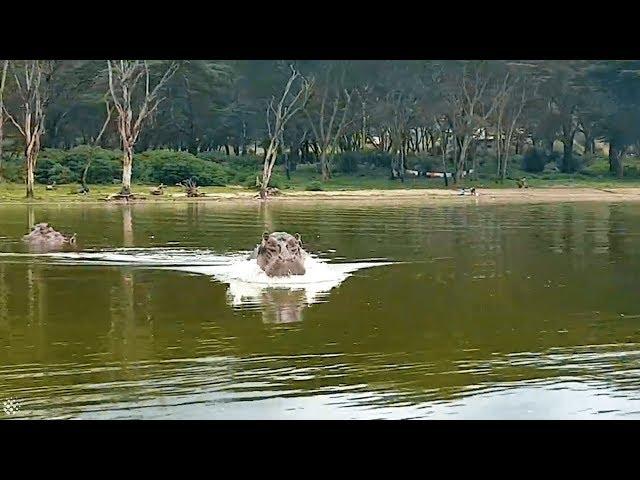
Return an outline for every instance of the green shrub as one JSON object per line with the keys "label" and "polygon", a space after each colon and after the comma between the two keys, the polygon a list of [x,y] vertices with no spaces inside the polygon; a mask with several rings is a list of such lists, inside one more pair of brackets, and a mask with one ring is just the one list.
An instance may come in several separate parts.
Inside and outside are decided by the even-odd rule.
{"label": "green shrub", "polygon": [[243,186],[247,188],[254,189],[258,188],[258,186],[256,182],[256,175],[251,176],[249,174],[241,184]]}
{"label": "green shrub", "polygon": [[227,158],[226,155],[221,154],[221,152],[217,151],[204,151],[197,154],[197,158],[199,158],[206,161],[218,163],[225,163]]}
{"label": "green shrub", "polygon": [[47,184],[52,182],[61,183],[79,182],[90,155],[92,159],[87,176],[87,182],[95,184],[110,184],[114,178],[120,178],[122,174],[121,159],[123,154],[119,151],[84,146],[79,146],[69,150],[44,149],[40,152],[34,174],[37,182]]}
{"label": "green shrub", "polygon": [[362,162],[375,166],[375,167],[388,169],[391,168],[392,159],[392,155],[387,152],[381,152],[378,151],[374,152],[370,152],[363,154]]}
{"label": "green shrub", "polygon": [[277,173],[274,171],[269,181],[269,186],[274,188],[281,189],[285,188],[285,183],[287,182],[286,178],[281,175],[282,174]]}
{"label": "green shrub", "polygon": [[39,158],[36,164],[36,168],[34,173],[35,179],[38,183],[46,184],[50,183],[50,173],[54,166],[62,167],[61,164],[49,158],[45,157],[46,158]]}
{"label": "green shrub", "polygon": [[435,171],[438,166],[441,166],[441,158],[420,154],[411,154],[407,156],[405,162],[407,168],[412,170],[416,170],[422,172]]}
{"label": "green shrub", "polygon": [[571,158],[571,161],[569,167],[569,172],[581,172],[586,166],[585,164],[585,160],[582,155],[578,155],[574,153]]}
{"label": "green shrub", "polygon": [[137,154],[134,159],[133,172],[133,179],[143,183],[172,185],[192,177],[200,186],[221,186],[226,185],[232,176],[227,167],[216,163],[203,160],[187,152],[179,152],[168,150],[155,150]]}
{"label": "green shrub", "polygon": [[530,148],[522,157],[522,169],[528,172],[542,172],[545,166],[549,160],[543,151],[536,148]]}
{"label": "green shrub", "polygon": [[54,164],[50,169],[48,173],[49,177],[49,182],[54,182],[58,184],[65,184],[79,181],[78,180],[78,176],[67,167],[59,164]]}
{"label": "green shrub", "polygon": [[335,170],[342,173],[355,173],[358,169],[358,163],[362,156],[357,152],[344,152],[334,156],[334,160]]}
{"label": "green shrub", "polygon": [[305,191],[323,191],[323,187],[321,183],[318,181],[311,181],[313,182],[309,182],[305,187]]}
{"label": "green shrub", "polygon": [[24,183],[25,179],[24,170],[24,163],[22,158],[8,157],[4,157],[2,163],[2,177],[5,181],[15,183]]}

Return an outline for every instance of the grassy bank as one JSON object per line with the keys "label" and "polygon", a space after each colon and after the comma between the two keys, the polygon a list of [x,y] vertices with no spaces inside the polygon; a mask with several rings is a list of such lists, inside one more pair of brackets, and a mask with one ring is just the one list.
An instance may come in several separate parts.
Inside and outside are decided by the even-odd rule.
{"label": "grassy bank", "polygon": [[[333,178],[326,182],[322,181],[317,164],[301,162],[288,179],[281,164],[277,164],[270,183],[286,196],[303,193],[332,192],[415,191],[457,190],[462,187],[475,187],[480,190],[500,190],[517,188],[516,179],[524,177],[532,189],[564,188],[631,188],[640,186],[640,158],[635,156],[625,157],[625,178],[617,179],[609,171],[608,159],[603,156],[574,156],[575,170],[579,173],[567,174],[558,172],[559,153],[546,157],[535,149],[532,154],[512,156],[509,161],[508,178],[503,182],[496,182],[496,159],[489,154],[477,156],[478,180],[467,179],[457,184],[450,182],[446,188],[442,178],[413,177],[407,173],[404,181],[389,179],[392,156],[388,153],[371,151],[363,152],[343,152],[332,157]],[[261,175],[262,159],[254,155],[240,156],[227,156],[214,152],[204,152],[195,156],[189,153],[166,150],[149,150],[135,155],[133,173],[134,193],[146,195],[148,201],[177,201],[185,196],[182,189],[174,184],[188,178],[196,179],[201,191],[209,198],[241,197],[250,199],[255,193],[256,176]],[[118,192],[121,175],[121,151],[80,146],[69,150],[45,149],[41,152],[36,170],[35,202],[96,202]],[[0,184],[0,202],[20,203],[26,201],[24,189],[24,161],[18,157],[4,158],[1,172],[6,181]],[[422,171],[442,171],[441,158],[421,154],[407,156],[407,168]],[[86,179],[91,186],[89,195],[77,195],[79,179],[90,158],[92,163]],[[160,184],[169,185],[163,196],[149,196],[150,187]],[[45,184],[58,183],[56,190],[46,191]],[[453,165],[449,161],[447,171],[453,170]]]}
{"label": "grassy bank", "polygon": [[[445,188],[442,179],[407,179],[404,183],[383,178],[364,178],[336,175],[332,180],[321,184],[322,190],[312,191],[307,189],[310,180],[298,175],[282,187],[281,194],[277,199],[350,198],[394,198],[427,197],[438,198],[457,197],[461,186],[476,186],[481,198],[509,200],[542,199],[571,199],[577,195],[588,195],[590,200],[607,199],[615,192],[615,198],[628,197],[635,200],[640,190],[640,179],[617,180],[575,176],[553,180],[527,177],[531,188],[517,189],[513,180],[501,184],[489,180],[467,181]],[[90,203],[101,202],[121,188],[117,185],[92,185],[88,194],[79,196],[77,184],[58,185],[55,190],[47,190],[45,186],[36,184],[34,200],[25,199],[25,186],[20,184],[2,183],[0,187],[0,204],[45,203]],[[188,200],[182,188],[175,186],[166,188],[163,196],[150,195],[151,185],[133,185],[133,192],[144,197],[144,202],[204,201],[229,199],[250,200],[256,195],[256,191],[242,186],[213,186],[200,188],[206,197]]]}

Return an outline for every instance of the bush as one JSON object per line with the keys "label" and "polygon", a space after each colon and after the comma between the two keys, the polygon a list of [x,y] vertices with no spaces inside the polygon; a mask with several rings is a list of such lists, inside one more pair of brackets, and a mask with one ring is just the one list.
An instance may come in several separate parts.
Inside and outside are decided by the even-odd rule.
{"label": "bush", "polygon": [[217,151],[205,151],[197,153],[197,158],[207,161],[217,163],[225,163],[226,159],[226,155],[224,155]]}
{"label": "bush", "polygon": [[279,189],[283,189],[286,179],[284,178],[279,174],[274,171],[269,181],[269,187],[273,187]]}
{"label": "bush", "polygon": [[569,165],[569,172],[579,172],[585,168],[585,162],[583,157],[574,153],[571,158],[571,161]]}
{"label": "bush", "polygon": [[48,184],[53,182],[64,183],[79,182],[90,155],[92,155],[92,162],[87,175],[87,182],[95,184],[110,184],[113,178],[120,178],[122,174],[121,159],[122,155],[120,151],[102,149],[85,146],[79,146],[67,151],[56,149],[43,149],[40,153],[34,174],[36,179],[39,183]]}
{"label": "bush", "polygon": [[355,173],[358,169],[358,163],[361,157],[361,155],[357,152],[344,152],[339,154],[334,157],[334,162],[336,171],[343,173]]}
{"label": "bush", "polygon": [[522,157],[522,169],[528,172],[542,172],[545,166],[549,160],[545,153],[536,148],[530,148]]}
{"label": "bush", "polygon": [[59,164],[55,164],[48,170],[48,180],[50,183],[54,182],[58,184],[65,184],[74,182],[78,181],[78,177],[72,172],[70,168]]}
{"label": "bush", "polygon": [[305,190],[308,191],[320,191],[324,190],[322,184],[318,181],[313,181],[309,183],[305,186]]}
{"label": "bush", "polygon": [[373,152],[370,152],[363,154],[363,163],[367,163],[376,167],[381,168],[390,169],[392,161],[392,155],[387,152],[382,152],[377,151]]}
{"label": "bush", "polygon": [[35,180],[40,183],[45,184],[50,183],[50,172],[55,165],[61,167],[60,163],[48,158],[40,158],[37,162],[35,172],[34,171]]}
{"label": "bush", "polygon": [[133,179],[143,183],[172,185],[192,177],[199,186],[225,186],[232,176],[227,167],[219,164],[203,160],[187,152],[179,152],[168,150],[157,150],[144,152],[135,156],[133,170]]}
{"label": "bush", "polygon": [[437,159],[439,158],[426,155],[412,155],[407,156],[405,161],[407,169],[416,170],[422,172],[435,171],[436,166],[441,166],[441,159]]}
{"label": "bush", "polygon": [[5,181],[15,183],[24,183],[25,179],[24,170],[24,163],[22,158],[8,157],[4,157],[2,160],[2,177]]}

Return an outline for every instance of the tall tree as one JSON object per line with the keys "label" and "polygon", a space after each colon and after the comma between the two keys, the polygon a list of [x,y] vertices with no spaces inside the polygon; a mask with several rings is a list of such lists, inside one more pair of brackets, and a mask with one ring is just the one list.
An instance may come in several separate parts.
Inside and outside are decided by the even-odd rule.
{"label": "tall tree", "polygon": [[131,181],[134,147],[139,136],[145,121],[154,113],[163,99],[160,95],[161,90],[178,69],[179,63],[171,62],[153,88],[151,88],[151,74],[147,61],[135,60],[107,60],[109,88],[118,116],[118,129],[121,139],[123,154],[123,171],[121,195],[131,195]]}
{"label": "tall tree", "polygon": [[520,77],[513,78],[511,73],[507,71],[495,95],[496,108],[495,109],[495,146],[497,169],[497,175],[501,182],[504,182],[507,172],[507,168],[511,152],[511,148],[514,137],[519,126],[519,121],[528,98],[527,90],[529,86],[526,82],[524,78]]}
{"label": "tall tree", "polygon": [[487,121],[491,116],[497,104],[495,101],[490,101],[490,87],[494,79],[487,62],[473,62],[462,64],[462,72],[456,71],[455,66],[449,77],[448,95],[449,107],[448,115],[450,127],[453,131],[456,150],[455,161],[455,180],[459,181],[462,177],[465,167],[467,158],[478,129],[487,125]]}
{"label": "tall tree", "polygon": [[267,197],[267,190],[279,149],[280,149],[284,130],[287,122],[306,106],[312,87],[312,82],[304,77],[291,65],[291,73],[280,98],[277,104],[274,96],[268,103],[266,115],[269,138],[269,142],[265,152],[262,176],[260,184],[260,196],[264,201]]}
{"label": "tall tree", "polygon": [[31,60],[27,61],[12,62],[14,85],[17,98],[14,115],[3,105],[5,113],[22,136],[24,140],[24,151],[26,171],[26,198],[34,198],[34,173],[38,156],[41,146],[41,138],[44,132],[45,116],[50,96],[52,76],[59,65],[59,61],[41,60]]}
{"label": "tall tree", "polygon": [[344,85],[344,69],[335,79],[333,69],[329,68],[324,77],[324,81],[314,90],[314,104],[304,110],[314,137],[321,168],[323,181],[327,181],[331,176],[331,170],[328,156],[330,150],[334,149],[345,130],[351,101],[351,92]]}
{"label": "tall tree", "polygon": [[4,119],[5,115],[4,108],[4,93],[9,62],[7,59],[2,62],[2,69],[0,73],[0,182],[3,181],[3,163],[2,165],[3,157],[4,129]]}

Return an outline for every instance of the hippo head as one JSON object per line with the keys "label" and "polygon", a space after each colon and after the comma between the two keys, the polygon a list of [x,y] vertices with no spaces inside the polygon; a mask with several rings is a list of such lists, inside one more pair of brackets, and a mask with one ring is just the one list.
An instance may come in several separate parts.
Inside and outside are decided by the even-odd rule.
{"label": "hippo head", "polygon": [[305,255],[299,233],[293,236],[285,232],[275,232],[270,234],[265,232],[263,235],[262,241],[258,248],[257,257],[257,262],[261,269],[270,277],[277,277],[295,275],[304,275],[306,271],[304,264],[304,257]]}
{"label": "hippo head", "polygon": [[61,249],[66,245],[74,245],[76,242],[76,235],[68,237],[57,231],[50,225],[47,223],[39,223],[34,226],[32,231],[23,237],[23,240],[33,249],[45,251],[49,251]]}
{"label": "hippo head", "polygon": [[32,233],[39,234],[46,234],[51,231],[53,231],[53,228],[47,223],[37,223],[33,228],[33,229]]}

